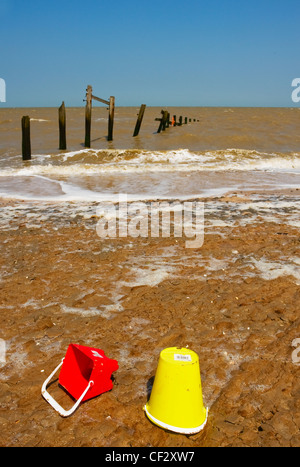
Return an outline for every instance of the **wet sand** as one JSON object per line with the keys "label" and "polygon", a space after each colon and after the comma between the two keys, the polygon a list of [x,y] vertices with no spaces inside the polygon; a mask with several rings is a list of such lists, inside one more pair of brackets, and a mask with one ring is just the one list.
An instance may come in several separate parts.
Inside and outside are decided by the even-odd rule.
{"label": "wet sand", "polygon": [[[299,211],[293,212],[293,199],[297,199],[298,193],[282,194],[280,201],[286,203],[285,208],[272,209],[272,217],[266,210],[266,203],[256,211],[249,205],[251,194],[236,193],[226,197],[207,201],[205,240],[201,249],[185,249],[185,239],[163,238],[146,238],[100,239],[96,233],[97,218],[93,215],[87,216],[70,204],[71,215],[63,214],[58,205],[1,201],[2,220],[6,216],[0,231],[1,250],[0,261],[0,305],[2,322],[0,338],[6,342],[6,361],[0,364],[0,446],[192,447],[225,446],[300,446],[300,395],[299,364],[292,361],[292,342],[300,336],[299,299]],[[202,433],[192,436],[179,435],[155,427],[145,416],[143,408],[150,393],[160,351],[171,346],[188,347],[197,352],[200,360],[204,402],[209,408],[208,425]],[[75,414],[67,419],[62,419],[41,396],[41,388],[44,381],[63,358],[70,342],[103,349],[108,357],[118,360],[120,368],[114,374],[114,389],[81,405]],[[67,409],[74,403],[62,390],[54,379],[48,391]]]}

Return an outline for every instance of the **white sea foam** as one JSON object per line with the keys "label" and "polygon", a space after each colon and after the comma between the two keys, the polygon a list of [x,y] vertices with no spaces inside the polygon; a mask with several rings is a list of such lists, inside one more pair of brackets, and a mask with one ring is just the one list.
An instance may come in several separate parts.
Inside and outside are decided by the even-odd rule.
{"label": "white sea foam", "polygon": [[[21,199],[84,200],[97,201],[106,200],[117,201],[117,193],[128,193],[132,200],[163,199],[178,199],[208,196],[221,196],[231,189],[254,189],[262,184],[266,189],[276,186],[277,189],[291,187],[298,188],[297,175],[300,171],[300,156],[296,153],[289,155],[269,154],[233,149],[222,151],[193,152],[186,149],[169,151],[102,150],[83,149],[78,151],[72,151],[51,155],[33,155],[30,163],[23,164],[14,159],[10,165],[8,160],[2,162],[0,174],[0,196],[8,198]],[[248,173],[252,174],[249,179]]]}
{"label": "white sea foam", "polygon": [[[293,172],[300,171],[300,158],[298,154],[286,155],[257,153],[253,151],[243,151],[233,150],[198,153],[183,149],[163,152],[155,151],[129,151],[123,150],[101,151],[85,149],[78,151],[72,151],[56,155],[33,155],[31,165],[26,167],[10,167],[1,169],[0,176],[25,176],[38,174],[45,175],[68,176],[124,172],[129,173],[158,172],[170,172],[179,171],[183,172],[206,171],[246,171],[251,170],[275,172],[280,171]],[[55,164],[39,164],[50,158]],[[56,164],[61,160],[63,164]]]}
{"label": "white sea foam", "polygon": [[61,305],[61,309],[63,313],[73,314],[78,315],[85,317],[99,316],[106,319],[110,319],[113,315],[113,313],[117,312],[121,312],[123,309],[122,305],[119,303],[108,305],[103,305],[100,307],[91,307],[87,308],[73,307],[69,307],[65,305]]}
{"label": "white sea foam", "polygon": [[297,285],[300,285],[300,258],[295,257],[285,261],[269,261],[264,258],[258,260],[254,258],[250,259],[256,268],[260,273],[262,278],[266,280],[273,280],[283,276],[290,276],[294,277],[297,281]]}
{"label": "white sea foam", "polygon": [[135,278],[126,282],[122,282],[122,286],[123,285],[130,287],[134,287],[143,286],[143,285],[153,287],[157,285],[168,278],[174,270],[171,266],[158,264],[153,264],[153,266],[144,269],[140,267],[134,267],[135,274]]}
{"label": "white sea foam", "polygon": [[30,118],[30,121],[35,122],[47,122],[51,120],[44,119]]}

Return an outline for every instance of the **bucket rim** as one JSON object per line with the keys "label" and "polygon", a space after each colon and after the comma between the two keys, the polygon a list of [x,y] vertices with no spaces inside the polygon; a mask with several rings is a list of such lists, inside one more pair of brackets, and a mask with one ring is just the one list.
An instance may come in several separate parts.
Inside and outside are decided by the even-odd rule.
{"label": "bucket rim", "polygon": [[151,421],[160,427],[180,434],[196,434],[203,430],[205,427],[207,423],[209,410],[206,407],[206,416],[205,421],[201,425],[197,427],[189,428],[176,427],[168,424],[157,419],[153,416],[150,413],[148,409],[147,404],[144,406],[144,410]]}

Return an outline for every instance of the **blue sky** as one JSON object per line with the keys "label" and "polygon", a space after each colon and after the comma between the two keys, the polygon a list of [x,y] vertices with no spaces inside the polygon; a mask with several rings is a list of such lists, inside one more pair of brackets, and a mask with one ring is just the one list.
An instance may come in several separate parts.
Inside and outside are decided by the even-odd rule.
{"label": "blue sky", "polygon": [[88,1],[72,0],[0,0],[0,50],[1,54],[0,75],[6,82],[6,104],[0,103],[0,107],[57,106],[64,100],[67,106],[81,106],[87,84],[92,84],[95,95],[106,99],[111,95],[116,96],[116,105],[124,106],[146,104],[150,106],[300,106],[291,101],[292,80],[300,75],[300,2],[295,0],[184,0],[148,0],[92,0]]}

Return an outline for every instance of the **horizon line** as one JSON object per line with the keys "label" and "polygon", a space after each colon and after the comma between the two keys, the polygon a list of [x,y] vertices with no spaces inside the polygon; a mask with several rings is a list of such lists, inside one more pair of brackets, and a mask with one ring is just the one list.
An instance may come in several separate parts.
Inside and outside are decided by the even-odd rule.
{"label": "horizon line", "polygon": [[[139,104],[135,105],[116,105],[115,108],[138,108],[142,105],[146,105],[149,108],[184,108],[279,108],[296,109],[300,109],[300,106],[294,105],[259,105],[174,105],[176,104],[168,105],[156,105]],[[61,104],[56,105],[58,106],[51,105],[21,106],[2,106],[0,103],[0,109],[21,109],[44,108],[58,108]],[[83,109],[85,108],[85,105],[81,106],[77,105],[65,105],[66,108]],[[100,106],[95,106],[95,108],[101,108]]]}

